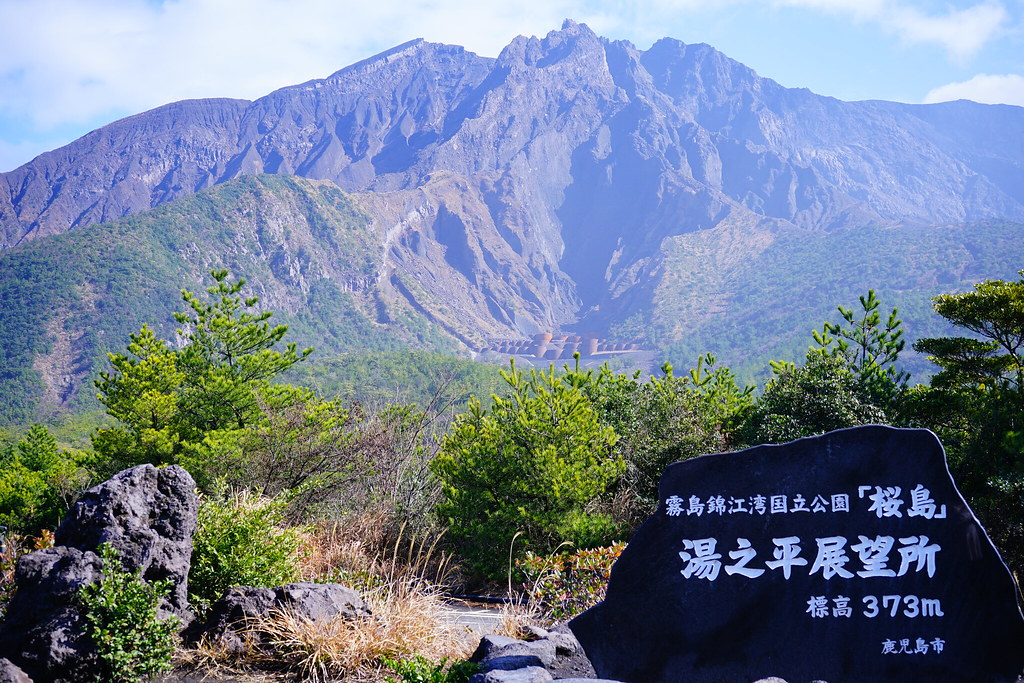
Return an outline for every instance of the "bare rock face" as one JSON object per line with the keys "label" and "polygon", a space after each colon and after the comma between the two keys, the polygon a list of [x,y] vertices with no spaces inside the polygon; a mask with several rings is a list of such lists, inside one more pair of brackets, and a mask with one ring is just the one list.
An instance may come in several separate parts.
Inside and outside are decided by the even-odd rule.
{"label": "bare rock face", "polygon": [[0,633],[0,655],[11,661],[37,681],[73,681],[94,667],[95,648],[85,635],[84,618],[77,605],[77,595],[82,586],[96,582],[100,577],[101,564],[97,554],[67,547],[55,547],[27,554],[18,561],[15,578],[17,591],[9,606]]}
{"label": "bare rock face", "polygon": [[31,679],[23,671],[8,660],[4,659],[0,659],[0,683],[32,683]]}
{"label": "bare rock face", "polygon": [[0,177],[0,248],[141,211],[239,176],[266,173],[330,180],[346,191],[371,193],[382,199],[368,204],[395,270],[435,294],[460,287],[459,277],[478,294],[478,316],[526,334],[568,323],[590,311],[612,312],[645,295],[644,285],[659,271],[659,247],[666,238],[713,228],[724,220],[772,220],[794,229],[822,231],[900,223],[926,225],[995,218],[1024,221],[1024,108],[959,102],[925,106],[883,102],[844,102],[779,85],[709,47],[664,38],[645,51],[595,35],[588,27],[569,21],[543,38],[518,37],[494,60],[455,47],[414,40],[321,79],[279,90],[255,101],[216,99],[178,102],[110,124]]}
{"label": "bare rock face", "polygon": [[85,620],[76,600],[81,587],[101,579],[101,562],[96,552],[102,543],[109,543],[117,550],[127,570],[140,572],[147,581],[171,579],[173,587],[165,609],[187,622],[191,617],[187,601],[187,580],[198,507],[194,481],[184,469],[174,466],[158,469],[151,465],[143,465],[124,471],[84,493],[56,533],[56,546],[21,556],[16,569],[16,591],[0,629],[0,657],[6,658],[34,680],[72,683],[89,679],[96,666],[95,648],[85,633]]}

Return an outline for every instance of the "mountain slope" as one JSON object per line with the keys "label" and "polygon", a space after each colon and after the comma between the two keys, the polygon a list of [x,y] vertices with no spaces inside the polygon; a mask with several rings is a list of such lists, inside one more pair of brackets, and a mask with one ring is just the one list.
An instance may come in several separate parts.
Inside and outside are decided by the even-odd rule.
{"label": "mountain slope", "polygon": [[[212,269],[227,268],[291,327],[290,338],[326,354],[372,349],[483,347],[504,328],[494,322],[538,306],[527,279],[529,267],[511,253],[488,253],[466,236],[483,232],[466,228],[480,211],[469,195],[458,195],[461,176],[440,177],[414,192],[343,194],[332,183],[289,176],[258,175],[239,178],[135,216],[37,240],[0,253],[0,397],[0,423],[30,419],[49,409],[89,405],[92,379],[106,366],[105,352],[122,350],[129,335],[147,322],[165,339],[174,339],[173,311],[181,309],[180,289],[201,289]],[[647,305],[636,305],[634,315],[605,321],[618,338],[646,337],[663,351],[659,356],[685,368],[709,350],[749,379],[766,369],[768,358],[799,358],[810,341],[810,330],[834,315],[837,303],[853,304],[868,288],[876,288],[886,305],[899,305],[909,339],[945,333],[942,320],[930,312],[929,297],[940,292],[962,289],[985,277],[1013,278],[1024,256],[1020,224],[1004,221],[911,228],[850,228],[829,232],[802,230],[784,222],[763,219],[753,222],[724,220],[712,229],[666,238],[653,254],[658,266],[645,281]],[[378,233],[365,208],[383,215],[404,215],[410,204],[434,208],[444,202],[443,216],[389,235]],[[467,281],[458,265],[479,258],[478,281]],[[904,362],[915,372],[928,371],[925,361],[905,353]],[[505,273],[505,279],[487,279],[483,267]]]}
{"label": "mountain slope", "polygon": [[[91,301],[146,259],[146,248],[168,262],[162,280],[196,288],[209,268],[223,266],[250,278],[268,305],[338,348],[387,342],[484,348],[488,339],[564,330],[643,337],[682,364],[704,349],[718,352],[723,361],[755,366],[773,353],[799,357],[808,330],[871,286],[927,335],[928,296],[988,277],[1013,278],[1024,253],[1024,108],[959,102],[933,105],[841,101],[781,86],[705,45],[687,45],[666,37],[644,52],[569,22],[542,38],[517,37],[493,60],[454,47],[415,40],[320,79],[279,90],[255,101],[201,100],[175,103],[113,123],[0,177],[0,247],[5,267],[23,283],[93,247],[107,250],[62,286],[75,300]],[[90,333],[66,319],[42,316],[30,338],[45,330],[68,358]],[[16,288],[0,303],[24,324],[33,298]],[[96,348],[119,348],[137,319],[103,335]],[[344,245],[316,232],[316,225],[343,226]],[[54,377],[85,377],[67,363],[51,362]],[[279,227],[259,233],[245,216]],[[50,400],[69,400],[48,381]],[[168,242],[153,225],[167,219]]]}
{"label": "mountain slope", "polygon": [[753,225],[724,222],[712,230],[670,238],[662,245],[663,269],[642,325],[666,355],[678,363],[692,364],[699,354],[712,350],[747,379],[767,374],[769,359],[801,360],[812,340],[811,329],[821,329],[822,321],[842,322],[835,308],[841,304],[859,311],[858,297],[874,288],[887,311],[898,306],[908,344],[900,363],[918,379],[935,369],[925,358],[908,348],[914,339],[958,333],[931,309],[931,297],[945,292],[963,291],[985,278],[1016,280],[1024,258],[1024,224],[998,220],[977,222],[934,226],[849,228],[826,233],[795,229],[765,221]]}
{"label": "mountain slope", "polygon": [[522,314],[509,333],[570,324],[598,309],[617,314],[649,268],[652,248],[669,236],[710,228],[724,219],[774,218],[811,230],[894,224],[931,225],[991,218],[1024,219],[1024,109],[962,102],[934,105],[841,101],[779,86],[709,47],[664,38],[646,51],[595,36],[587,27],[570,23],[542,39],[518,37],[494,60],[453,47],[416,40],[342,70],[328,78],[276,91],[254,102],[210,100],[175,103],[110,125],[0,177],[0,245],[8,247],[34,237],[136,212],[240,175],[277,172],[330,180],[347,191],[416,192],[440,171],[464,178],[463,192],[481,207],[477,223],[487,228],[478,238],[488,252],[509,249],[534,266],[543,316]]}
{"label": "mountain slope", "polygon": [[289,324],[291,338],[323,352],[414,347],[452,350],[455,340],[395,295],[382,271],[383,255],[368,218],[355,202],[330,183],[285,176],[260,175],[238,179],[135,216],[29,242],[0,254],[0,395],[5,396],[6,414],[0,414],[0,421],[30,418],[39,406],[72,407],[90,399],[91,378],[106,367],[105,351],[123,351],[128,335],[147,322],[165,339],[174,339],[173,311],[182,310],[181,288],[199,291],[210,284],[209,271],[224,268],[250,282],[246,290],[261,297],[261,306],[276,311],[275,319]]}

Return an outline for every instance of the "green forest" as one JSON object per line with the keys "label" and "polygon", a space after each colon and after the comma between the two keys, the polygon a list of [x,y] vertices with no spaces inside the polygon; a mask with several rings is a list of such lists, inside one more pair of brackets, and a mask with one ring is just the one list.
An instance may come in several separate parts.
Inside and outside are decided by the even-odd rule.
{"label": "green forest", "polygon": [[[919,339],[912,347],[936,366],[928,384],[912,384],[900,361],[906,346],[900,317],[871,290],[854,302],[838,302],[838,316],[799,341],[807,350],[801,363],[774,361],[762,386],[740,385],[733,371],[706,353],[682,371],[666,363],[656,377],[581,367],[578,362],[542,370],[487,366],[432,353],[395,351],[334,357],[317,362],[314,348],[299,348],[242,281],[219,269],[206,289],[181,292],[174,345],[145,325],[128,336],[121,351],[110,354],[94,388],[102,410],[0,429],[0,523],[6,530],[0,590],[10,592],[12,563],[19,553],[52,543],[52,532],[79,492],[121,470],[141,463],[184,466],[196,480],[203,500],[190,585],[191,599],[201,610],[232,585],[274,585],[309,573],[370,588],[393,576],[396,564],[458,590],[504,590],[506,581],[538,574],[535,567],[584,561],[605,566],[657,504],[659,476],[668,464],[705,454],[785,441],[866,423],[929,428],[942,439],[955,481],[1017,577],[1024,568],[1024,370],[1024,280],[979,282],[970,291],[934,297],[934,313],[962,335]],[[541,599],[562,592],[548,607],[563,617],[594,585],[567,585],[531,584]],[[233,553],[248,543],[267,549],[259,560]],[[363,561],[340,552],[357,535]]]}

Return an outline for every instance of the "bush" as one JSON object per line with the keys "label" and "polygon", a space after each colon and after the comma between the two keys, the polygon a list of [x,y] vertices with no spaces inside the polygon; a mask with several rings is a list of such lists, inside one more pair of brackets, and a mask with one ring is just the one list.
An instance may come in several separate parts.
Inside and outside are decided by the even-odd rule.
{"label": "bush", "polygon": [[613,373],[606,364],[599,371],[575,369],[567,372],[567,379],[575,386],[579,386],[597,413],[602,424],[612,427],[618,437],[614,450],[625,462],[625,470],[614,487],[613,516],[627,536],[657,508],[659,481],[666,467],[671,463],[727,449],[721,425],[731,417],[731,413],[750,402],[750,390],[739,390],[727,368],[715,368],[713,356],[705,356],[689,376],[675,377],[669,364],[662,367],[664,376],[641,381],[638,373],[631,376]]}
{"label": "bush", "polygon": [[28,431],[24,439],[7,445],[0,444],[0,525],[20,533],[37,534],[45,527],[56,528],[80,492],[88,486],[89,476],[85,455],[61,449],[53,436],[45,426],[34,424]]}
{"label": "bush", "polygon": [[581,547],[608,542],[617,532],[610,518],[592,510],[597,498],[623,472],[624,462],[613,453],[616,437],[613,428],[601,424],[588,398],[567,377],[554,373],[532,371],[528,378],[513,367],[502,374],[512,391],[507,398],[495,397],[490,411],[474,399],[467,413],[460,415],[443,441],[440,453],[431,466],[442,484],[443,499],[436,509],[440,518],[450,524],[449,537],[454,540],[470,568],[492,579],[502,576],[506,570],[505,553],[518,533],[524,548],[550,553],[564,540]]}
{"label": "bush", "polygon": [[272,587],[290,583],[298,578],[301,559],[302,538],[300,528],[281,528],[287,501],[281,498],[263,498],[244,489],[220,498],[208,498],[200,504],[198,525],[193,541],[193,551],[189,579],[190,601],[201,611],[234,586]]}
{"label": "bush", "polygon": [[133,682],[170,669],[179,620],[173,617],[159,619],[157,615],[160,603],[171,590],[171,582],[167,580],[148,583],[132,573],[119,568],[118,554],[108,543],[100,547],[103,575],[99,582],[82,586],[80,593],[80,599],[84,608],[88,634],[96,645],[101,667],[97,680],[107,683]]}
{"label": "bush", "polygon": [[552,555],[545,557],[529,553],[515,564],[525,576],[524,587],[529,598],[540,606],[552,621],[566,620],[576,616],[604,599],[611,568],[625,547],[626,543],[616,543],[611,546]]}
{"label": "bush", "polygon": [[882,424],[888,421],[881,408],[873,404],[858,385],[856,376],[848,369],[846,361],[841,357],[825,355],[813,351],[808,353],[806,363],[799,367],[788,364],[773,364],[775,375],[766,385],[764,392],[737,432],[738,441],[742,444],[779,443],[843,428],[866,424]]}
{"label": "bush", "polygon": [[475,663],[463,660],[456,661],[448,665],[449,659],[443,658],[439,663],[435,664],[423,656],[417,655],[411,659],[401,660],[384,659],[385,664],[401,676],[401,680],[386,677],[386,683],[467,683],[472,675],[479,671],[479,666]]}
{"label": "bush", "polygon": [[288,519],[332,518],[370,507],[387,506],[398,516],[413,522],[423,521],[437,500],[437,481],[429,475],[428,466],[437,448],[436,434],[444,427],[447,417],[409,405],[393,405],[379,408],[356,404],[347,407],[339,400],[325,400],[304,389],[276,385],[257,396],[261,421],[246,428],[211,432],[180,459],[202,488],[212,488],[220,481],[233,488],[248,488],[267,496],[288,496]]}

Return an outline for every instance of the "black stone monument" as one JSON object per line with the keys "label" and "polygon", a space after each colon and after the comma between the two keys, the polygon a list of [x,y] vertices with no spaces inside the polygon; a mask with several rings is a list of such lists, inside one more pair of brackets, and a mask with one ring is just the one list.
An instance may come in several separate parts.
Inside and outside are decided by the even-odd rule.
{"label": "black stone monument", "polygon": [[791,683],[823,680],[835,683],[866,681],[1014,681],[1024,668],[1024,624],[1010,573],[950,478],[941,444],[932,432],[866,425],[788,443],[706,456],[670,465],[661,479],[659,508],[637,531],[613,569],[605,601],[569,623],[601,677],[636,683],[668,681],[737,683],[776,675]]}

